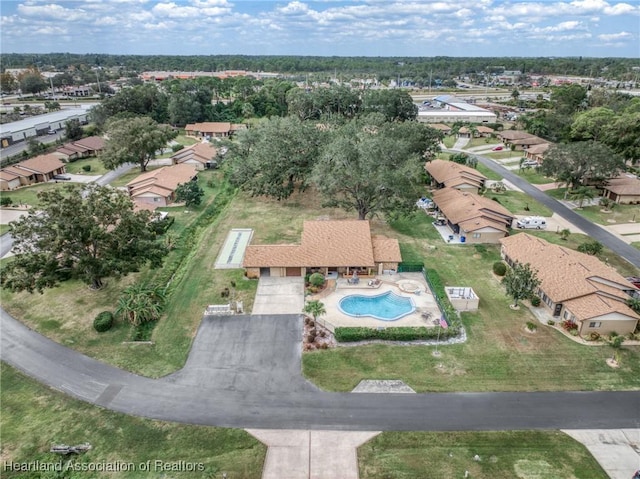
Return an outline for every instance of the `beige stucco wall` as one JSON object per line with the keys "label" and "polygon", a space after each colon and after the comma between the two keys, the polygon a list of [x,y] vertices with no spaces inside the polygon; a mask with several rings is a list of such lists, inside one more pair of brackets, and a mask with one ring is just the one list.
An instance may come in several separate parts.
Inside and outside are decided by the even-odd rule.
{"label": "beige stucco wall", "polygon": [[260,277],[260,268],[246,268],[246,277],[252,279],[256,279]]}
{"label": "beige stucco wall", "polygon": [[[625,335],[634,331],[637,325],[637,321],[619,313],[610,313],[608,314],[582,321],[579,327],[579,334],[585,336],[594,331],[602,335],[607,335],[614,332],[620,335]],[[592,328],[588,325],[593,322],[600,322],[601,326]]]}
{"label": "beige stucco wall", "polygon": [[285,272],[284,268],[278,267],[271,267],[270,270],[270,276],[273,277],[284,277],[286,273]]}
{"label": "beige stucco wall", "polygon": [[490,244],[498,244],[500,239],[506,235],[502,232],[481,232],[481,238],[473,238],[473,232],[461,232],[460,235],[466,237],[466,243],[475,244],[487,243]]}

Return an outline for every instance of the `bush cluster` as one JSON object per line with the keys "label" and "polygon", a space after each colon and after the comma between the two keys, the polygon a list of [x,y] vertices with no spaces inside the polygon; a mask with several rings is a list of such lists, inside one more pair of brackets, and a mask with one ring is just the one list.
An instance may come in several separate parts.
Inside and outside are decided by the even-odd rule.
{"label": "bush cluster", "polygon": [[506,274],[507,268],[505,263],[501,261],[500,261],[493,263],[493,273],[497,275],[502,277]]}
{"label": "bush cluster", "polygon": [[352,342],[368,340],[409,341],[432,339],[440,338],[445,339],[457,336],[458,332],[458,327],[450,327],[446,329],[438,328],[414,327],[396,327],[381,329],[376,329],[361,327],[337,327],[334,332],[335,339],[339,342]]}
{"label": "bush cluster", "polygon": [[13,202],[11,198],[7,196],[3,196],[1,197],[0,198],[0,206],[10,206]]}
{"label": "bush cluster", "polygon": [[324,276],[320,273],[312,273],[309,278],[309,282],[312,286],[316,287],[320,287],[324,284],[325,280]]}
{"label": "bush cluster", "polygon": [[82,166],[82,170],[84,170],[86,172],[90,172],[91,170],[91,165],[89,164],[87,164]]}
{"label": "bush cluster", "polygon": [[114,318],[112,313],[109,311],[104,311],[99,313],[94,320],[93,325],[94,329],[98,332],[105,332],[109,330],[113,325]]}
{"label": "bush cluster", "polygon": [[540,306],[541,302],[541,300],[539,296],[532,296],[530,301],[532,306],[536,307]]}
{"label": "bush cluster", "polygon": [[442,310],[445,318],[450,326],[452,325],[456,326],[456,331],[461,323],[457,312],[450,302],[447,296],[441,279],[437,271],[430,269],[425,269],[425,276],[431,288],[434,295],[437,299],[438,303]]}

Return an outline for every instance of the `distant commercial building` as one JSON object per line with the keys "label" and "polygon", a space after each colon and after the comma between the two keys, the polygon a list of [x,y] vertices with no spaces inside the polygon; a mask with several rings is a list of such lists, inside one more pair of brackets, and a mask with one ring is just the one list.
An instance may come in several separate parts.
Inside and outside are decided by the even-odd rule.
{"label": "distant commercial building", "polygon": [[453,96],[449,95],[442,95],[434,98],[429,107],[421,107],[418,113],[417,121],[429,123],[454,123],[459,121],[473,123],[494,123],[498,120],[495,113],[475,105],[464,102]]}

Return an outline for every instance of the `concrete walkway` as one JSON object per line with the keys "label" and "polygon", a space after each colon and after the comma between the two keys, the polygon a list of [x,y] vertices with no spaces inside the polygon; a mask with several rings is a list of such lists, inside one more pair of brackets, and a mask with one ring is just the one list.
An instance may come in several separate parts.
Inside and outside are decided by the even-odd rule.
{"label": "concrete walkway", "polygon": [[290,314],[301,314],[304,306],[304,278],[300,277],[260,277],[252,311],[253,315]]}
{"label": "concrete walkway", "polygon": [[562,430],[566,434],[584,444],[593,456],[604,469],[611,479],[631,479],[635,471],[640,469],[640,429],[623,429],[609,430],[597,429],[595,430]]}
{"label": "concrete walkway", "polygon": [[306,430],[270,430],[248,429],[249,433],[268,447],[262,475],[262,479],[359,479],[357,455],[357,448],[379,434],[379,432],[310,431]]}

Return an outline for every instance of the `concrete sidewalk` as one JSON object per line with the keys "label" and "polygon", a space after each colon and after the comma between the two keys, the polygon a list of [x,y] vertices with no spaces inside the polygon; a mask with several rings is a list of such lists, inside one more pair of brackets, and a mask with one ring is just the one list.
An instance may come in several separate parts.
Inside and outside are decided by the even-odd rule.
{"label": "concrete sidewalk", "polygon": [[261,430],[249,429],[249,433],[268,447],[262,475],[262,479],[359,479],[357,455],[357,448],[379,434],[379,432],[312,431],[298,430]]}

